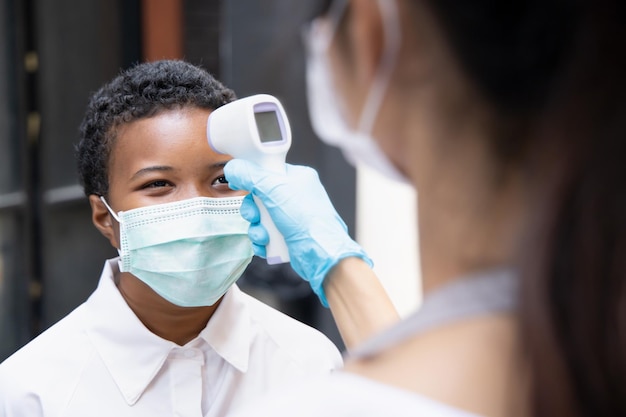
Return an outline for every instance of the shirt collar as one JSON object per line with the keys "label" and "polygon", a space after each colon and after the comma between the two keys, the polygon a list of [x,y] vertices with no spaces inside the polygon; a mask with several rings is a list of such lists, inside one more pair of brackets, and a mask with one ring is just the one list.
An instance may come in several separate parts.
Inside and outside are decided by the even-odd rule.
{"label": "shirt collar", "polygon": [[[166,340],[149,331],[137,317],[124,300],[114,282],[114,277],[119,271],[118,257],[106,262],[96,291],[92,294],[87,303],[88,319],[86,325],[86,331],[109,372],[129,405],[135,404],[164,364],[171,350],[177,346],[174,342]],[[246,372],[247,368],[252,337],[249,310],[241,291],[234,284],[225,295],[211,319],[199,335],[215,350],[217,354],[241,372]],[[197,338],[188,343],[194,343]]]}
{"label": "shirt collar", "polygon": [[118,258],[106,261],[96,292],[92,294],[87,303],[88,313],[86,327],[86,331],[112,377],[129,405],[135,404],[145,389],[161,368],[171,350],[177,345],[150,332],[136,316],[122,297],[114,282],[114,276],[119,271]]}
{"label": "shirt collar", "polygon": [[205,328],[200,335],[213,349],[217,354],[241,372],[246,372],[248,368],[250,349],[252,338],[251,317],[248,306],[241,290],[234,284],[224,296],[219,306]]}

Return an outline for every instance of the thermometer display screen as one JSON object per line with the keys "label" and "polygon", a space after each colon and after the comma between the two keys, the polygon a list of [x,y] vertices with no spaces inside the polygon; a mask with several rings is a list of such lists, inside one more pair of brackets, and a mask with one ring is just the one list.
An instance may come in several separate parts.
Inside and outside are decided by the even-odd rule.
{"label": "thermometer display screen", "polygon": [[276,111],[263,111],[261,112],[255,112],[255,119],[261,142],[265,143],[270,142],[282,141],[283,140],[278,118]]}

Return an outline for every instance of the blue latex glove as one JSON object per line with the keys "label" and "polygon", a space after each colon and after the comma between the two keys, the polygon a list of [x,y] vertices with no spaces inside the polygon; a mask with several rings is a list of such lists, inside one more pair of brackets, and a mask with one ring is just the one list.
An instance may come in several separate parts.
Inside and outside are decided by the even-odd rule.
{"label": "blue latex glove", "polygon": [[[231,189],[248,191],[261,199],[278,229],[284,237],[287,245],[293,269],[304,279],[308,281],[324,306],[328,306],[323,287],[323,281],[330,270],[343,258],[354,256],[359,257],[372,266],[372,262],[365,252],[348,234],[347,227],[334,208],[314,168],[286,164],[286,175],[282,175],[266,170],[251,162],[239,159],[234,159],[225,164],[224,173]],[[241,210],[242,216],[251,223],[249,234],[256,255],[265,257],[265,246],[269,240],[268,233],[260,223],[260,213],[250,194],[244,200]]]}

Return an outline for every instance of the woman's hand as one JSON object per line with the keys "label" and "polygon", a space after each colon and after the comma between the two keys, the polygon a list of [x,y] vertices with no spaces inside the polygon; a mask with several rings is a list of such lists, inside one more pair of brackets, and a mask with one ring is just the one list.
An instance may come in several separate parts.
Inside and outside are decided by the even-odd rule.
{"label": "woman's hand", "polygon": [[[255,164],[244,160],[234,159],[227,163],[224,171],[230,187],[235,190],[246,190],[256,196],[263,202],[276,226],[283,236],[287,245],[293,269],[309,283],[324,305],[328,306],[323,283],[329,271],[341,260],[348,257],[356,257],[365,261],[371,268],[372,262],[364,251],[348,234],[346,225],[337,213],[320,181],[317,173],[313,168],[286,164],[286,174],[282,175],[266,170]],[[251,223],[249,235],[253,243],[256,256],[265,257],[265,247],[269,240],[268,233],[261,223],[259,210],[250,194],[244,201],[241,210],[242,216]]]}

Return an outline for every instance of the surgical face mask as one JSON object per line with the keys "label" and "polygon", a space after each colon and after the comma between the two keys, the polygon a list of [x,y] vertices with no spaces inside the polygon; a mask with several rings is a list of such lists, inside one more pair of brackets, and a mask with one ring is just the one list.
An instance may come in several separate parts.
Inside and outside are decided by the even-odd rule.
{"label": "surgical face mask", "polygon": [[311,123],[317,135],[327,144],[339,147],[348,161],[355,166],[359,163],[367,165],[388,177],[408,184],[406,177],[400,173],[383,152],[371,135],[399,52],[401,36],[395,0],[377,0],[384,24],[385,48],[372,85],[366,97],[366,101],[359,118],[356,131],[350,128],[345,119],[345,108],[339,103],[332,79],[328,57],[328,51],[335,35],[339,23],[345,11],[348,1],[334,1],[327,17],[314,20],[305,34],[305,41],[307,48],[307,93]]}
{"label": "surgical face mask", "polygon": [[244,197],[214,198],[201,197],[169,203],[149,206],[116,213],[110,208],[105,199],[100,198],[120,225],[120,271],[131,273],[149,286],[163,298],[176,305],[184,307],[210,306],[216,303],[242,274],[252,258],[253,252],[247,233],[249,225],[241,216],[239,210]]}

